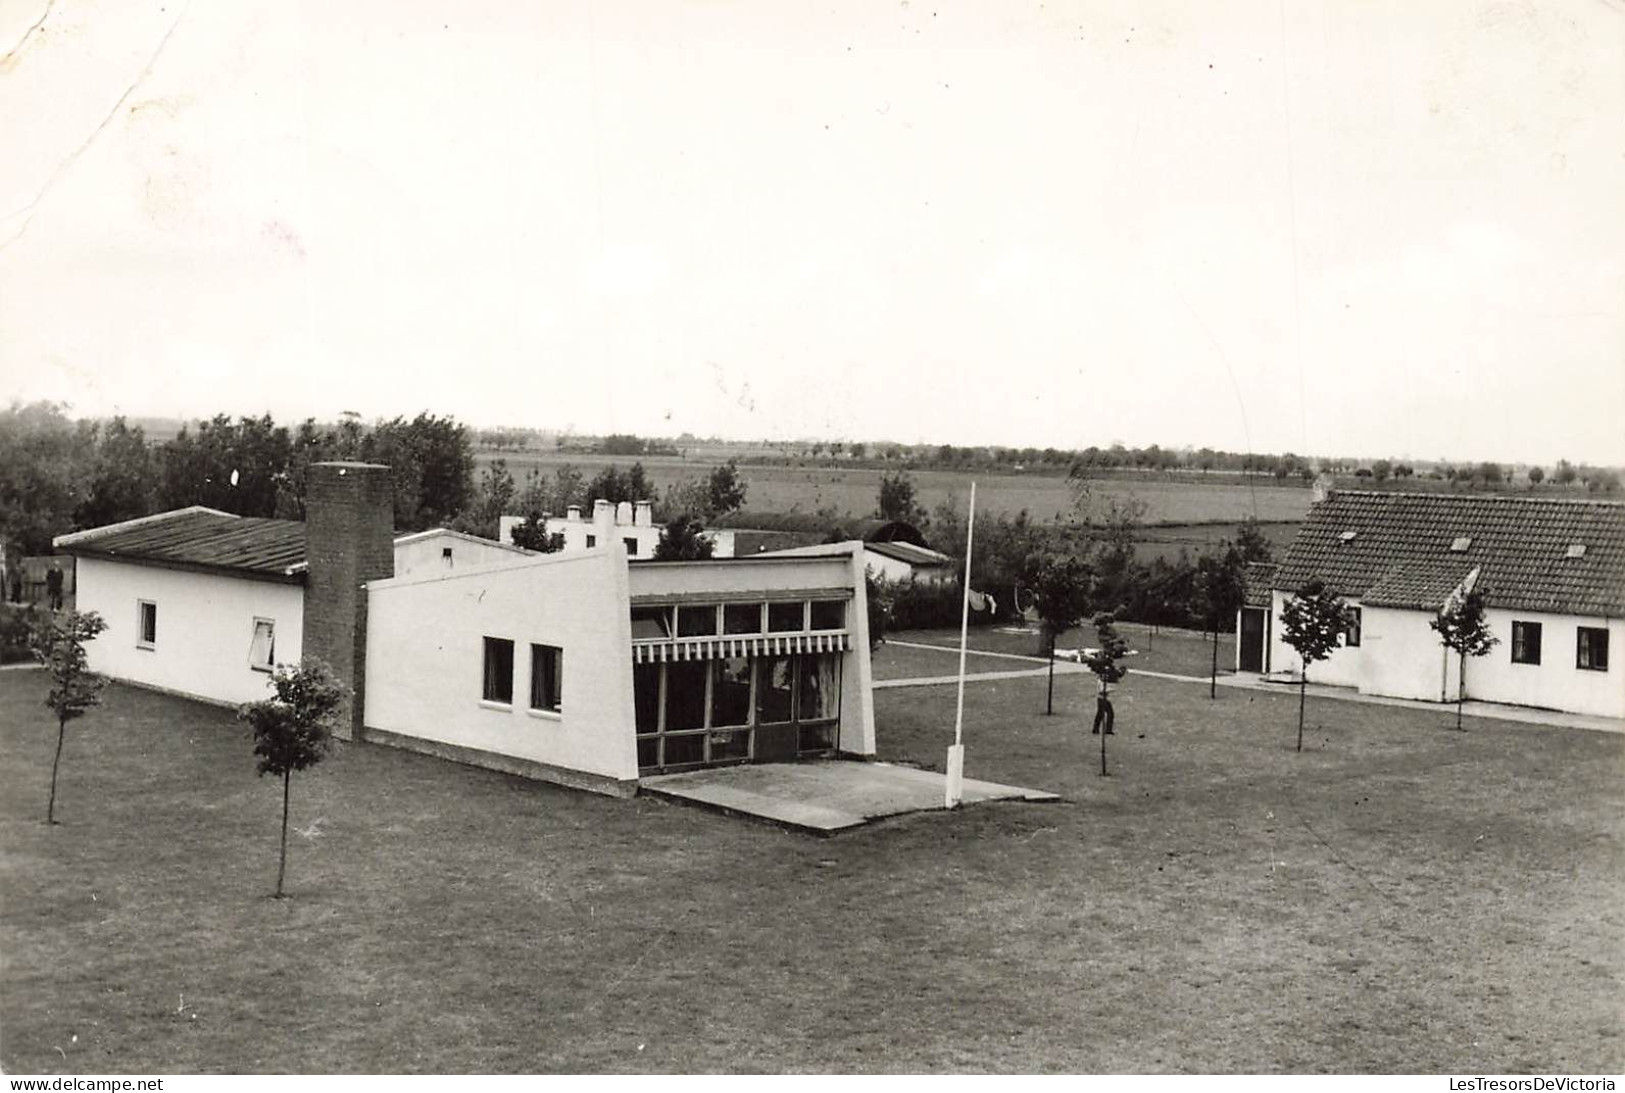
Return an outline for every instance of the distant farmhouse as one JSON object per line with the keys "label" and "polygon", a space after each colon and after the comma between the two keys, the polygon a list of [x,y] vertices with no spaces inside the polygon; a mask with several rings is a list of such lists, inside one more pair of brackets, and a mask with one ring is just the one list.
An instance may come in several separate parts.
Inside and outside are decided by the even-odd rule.
{"label": "distant farmhouse", "polygon": [[78,607],[99,612],[110,626],[89,648],[92,669],[132,683],[230,705],[264,697],[270,667],[315,654],[353,688],[340,736],[391,745],[603,792],[633,793],[641,774],[806,756],[873,755],[875,748],[862,544],[830,544],[805,557],[673,562],[634,561],[623,543],[599,540],[593,548],[542,555],[444,530],[395,537],[388,467],[328,462],[310,467],[306,522],[253,519],[196,507],[60,537],[55,545],[79,560]]}
{"label": "distant farmhouse", "polygon": [[1363,693],[1432,701],[1455,700],[1459,676],[1458,657],[1446,653],[1428,622],[1476,569],[1488,623],[1499,644],[1467,667],[1467,696],[1471,699],[1612,717],[1625,717],[1625,667],[1610,652],[1625,643],[1625,504],[1574,499],[1331,490],[1311,511],[1279,565],[1248,567],[1248,599],[1238,618],[1237,669],[1282,674],[1298,671],[1297,654],[1281,640],[1281,608],[1297,588],[1317,577],[1354,607],[1354,622],[1329,660],[1314,667],[1312,680],[1357,688]]}

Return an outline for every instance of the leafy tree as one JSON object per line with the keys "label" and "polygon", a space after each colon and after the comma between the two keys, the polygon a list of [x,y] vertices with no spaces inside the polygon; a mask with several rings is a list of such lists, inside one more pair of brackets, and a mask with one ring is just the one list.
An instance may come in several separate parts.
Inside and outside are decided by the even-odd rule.
{"label": "leafy tree", "polygon": [[74,513],[84,498],[90,475],[87,456],[94,450],[94,427],[67,419],[64,404],[50,402],[14,403],[0,414],[0,539],[22,554],[48,554],[53,538],[74,528]]}
{"label": "leafy tree", "polygon": [[1272,548],[1256,516],[1248,516],[1238,525],[1235,545],[1240,554],[1242,563],[1269,562],[1272,557]]}
{"label": "leafy tree", "polygon": [[624,473],[612,466],[606,468],[586,486],[585,497],[588,502],[605,500],[615,504],[651,499],[655,494],[642,465],[639,461]]}
{"label": "leafy tree", "polygon": [[653,555],[654,561],[705,560],[713,556],[713,542],[703,534],[704,528],[700,522],[688,516],[679,516],[663,528],[660,540]]}
{"label": "leafy tree", "polygon": [[1298,652],[1301,660],[1297,752],[1302,750],[1306,688],[1309,665],[1328,658],[1338,646],[1338,639],[1348,626],[1348,610],[1343,600],[1332,592],[1319,579],[1310,579],[1284,605],[1282,611],[1282,640]]}
{"label": "leafy tree", "polygon": [[747,484],[739,478],[737,460],[731,460],[727,463],[712,470],[707,481],[708,501],[706,516],[711,518],[738,510],[744,505],[747,491]]}
{"label": "leafy tree", "polygon": [[121,415],[100,429],[94,456],[91,463],[86,495],[75,510],[74,519],[76,526],[83,528],[101,526],[147,515],[153,511],[152,458],[143,430],[138,426],[131,429]]}
{"label": "leafy tree", "polygon": [[73,611],[59,620],[48,615],[42,618],[31,633],[30,646],[32,654],[45,668],[51,685],[44,703],[56,714],[58,721],[58,737],[53,761],[46,823],[53,824],[59,765],[64,745],[66,724],[100,703],[100,693],[105,681],[89,671],[85,645],[106,630],[106,623],[97,613]]}
{"label": "leafy tree", "polygon": [[893,608],[892,581],[866,573],[866,605],[871,653],[885,641],[885,636],[891,625]]}
{"label": "leafy tree", "polygon": [[1490,632],[1485,617],[1485,599],[1477,590],[1469,587],[1465,594],[1451,597],[1430,622],[1430,626],[1439,634],[1441,643],[1448,649],[1456,651],[1460,659],[1456,727],[1457,731],[1462,731],[1462,710],[1465,694],[1465,675],[1467,658],[1483,656],[1499,642]]}
{"label": "leafy tree", "polygon": [[526,519],[512,528],[510,534],[513,544],[522,548],[542,553],[556,553],[564,547],[564,537],[562,533],[548,533],[546,529],[546,520],[540,512],[532,511]]}
{"label": "leafy tree", "polygon": [[1545,479],[1545,472],[1543,468],[1537,465],[1530,468],[1527,475],[1529,483],[1537,486]]}
{"label": "leafy tree", "polygon": [[1557,464],[1553,476],[1554,483],[1561,485],[1570,485],[1577,479],[1577,472],[1574,466],[1565,459],[1560,459]]}
{"label": "leafy tree", "polygon": [[327,666],[309,657],[302,666],[278,665],[269,680],[275,697],[240,706],[238,716],[252,727],[259,775],[281,776],[283,783],[280,853],[275,898],[283,898],[287,843],[291,774],[318,764],[330,748],[333,720],[345,697],[346,689]]}
{"label": "leafy tree", "polygon": [[474,504],[458,516],[452,523],[454,529],[489,539],[497,539],[501,517],[512,509],[516,490],[515,483],[504,459],[498,458],[487,465],[482,473]]}
{"label": "leafy tree", "polygon": [[1079,625],[1088,612],[1092,587],[1092,573],[1086,562],[1072,555],[1036,555],[1029,559],[1026,578],[1023,583],[1032,593],[1034,607],[1041,621],[1044,635],[1047,639],[1049,663],[1046,715],[1053,714],[1054,657],[1058,636]]}
{"label": "leafy tree", "polygon": [[1127,604],[1135,574],[1134,567],[1136,544],[1148,506],[1142,499],[1131,496],[1126,498],[1110,497],[1100,522],[1091,522],[1087,532],[1095,544],[1094,567],[1097,578],[1097,602],[1114,611]]}
{"label": "leafy tree", "polygon": [[1385,459],[1379,459],[1373,462],[1371,469],[1372,477],[1378,482],[1384,482],[1391,477],[1393,469],[1392,461]]}
{"label": "leafy tree", "polygon": [[[1082,662],[1104,685],[1109,686],[1118,682],[1126,676],[1128,670],[1120,663],[1128,652],[1127,644],[1115,628],[1116,616],[1110,612],[1104,612],[1095,616],[1093,621],[1097,636],[1097,647],[1084,656]],[[1101,745],[1101,776],[1108,775],[1106,738],[1109,734],[1103,731],[1100,735]]]}
{"label": "leafy tree", "polygon": [[1218,639],[1220,629],[1234,626],[1237,613],[1243,604],[1245,593],[1244,566],[1240,549],[1229,544],[1222,553],[1205,555],[1197,563],[1195,586],[1197,612],[1210,632],[1212,641],[1212,652],[1210,672],[1210,699],[1216,698]]}
{"label": "leafy tree", "polygon": [[919,521],[925,512],[916,502],[915,484],[905,470],[894,473],[882,473],[877,498],[877,514],[881,519],[914,523]]}

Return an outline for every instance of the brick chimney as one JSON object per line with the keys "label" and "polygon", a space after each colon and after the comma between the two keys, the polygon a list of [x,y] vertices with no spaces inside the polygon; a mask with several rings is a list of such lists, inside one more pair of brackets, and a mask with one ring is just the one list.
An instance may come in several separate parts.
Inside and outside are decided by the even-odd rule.
{"label": "brick chimney", "polygon": [[369,580],[393,577],[393,492],[388,466],[350,462],[313,463],[308,470],[306,506],[306,589],[302,634],[304,654],[324,660],[353,694],[340,708],[335,735],[342,739],[361,740],[364,723],[367,600],[362,585]]}

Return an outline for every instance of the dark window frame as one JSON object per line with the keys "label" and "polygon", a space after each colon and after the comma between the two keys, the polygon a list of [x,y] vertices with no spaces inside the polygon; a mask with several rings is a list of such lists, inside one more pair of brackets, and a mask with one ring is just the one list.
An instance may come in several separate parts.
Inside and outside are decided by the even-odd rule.
{"label": "dark window frame", "polygon": [[152,650],[156,649],[157,623],[157,605],[155,601],[138,599],[137,648]]}
{"label": "dark window frame", "polygon": [[1361,648],[1363,632],[1363,617],[1361,608],[1357,606],[1347,607],[1348,617],[1348,622],[1344,629],[1343,635],[1345,648]]}
{"label": "dark window frame", "polygon": [[564,654],[563,647],[533,642],[530,646],[531,652],[530,711],[558,714],[562,712],[562,675]]}
{"label": "dark window frame", "polygon": [[1608,658],[1609,632],[1606,628],[1592,627],[1576,627],[1576,668],[1580,670],[1606,672],[1609,670]]}
{"label": "dark window frame", "polygon": [[[482,678],[481,701],[510,707],[513,705],[515,646],[514,640],[484,635],[482,647]],[[506,672],[502,672],[502,662],[506,659]],[[497,658],[493,662],[493,653]]]}
{"label": "dark window frame", "polygon": [[1510,654],[1512,663],[1539,666],[1542,660],[1543,630],[1542,623],[1522,620],[1513,620],[1511,626]]}

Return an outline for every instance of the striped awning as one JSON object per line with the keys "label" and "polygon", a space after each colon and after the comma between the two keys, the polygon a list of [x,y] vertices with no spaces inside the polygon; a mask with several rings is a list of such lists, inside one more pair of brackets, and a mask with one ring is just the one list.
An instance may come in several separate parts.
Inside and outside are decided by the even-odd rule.
{"label": "striped awning", "polygon": [[764,656],[847,651],[851,647],[849,634],[844,633],[793,634],[747,637],[709,637],[653,642],[634,643],[632,647],[634,663],[648,663],[718,659],[747,656]]}

